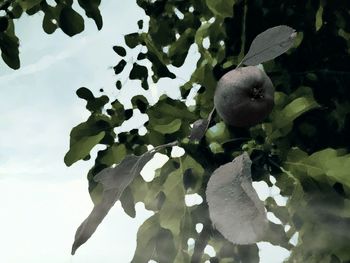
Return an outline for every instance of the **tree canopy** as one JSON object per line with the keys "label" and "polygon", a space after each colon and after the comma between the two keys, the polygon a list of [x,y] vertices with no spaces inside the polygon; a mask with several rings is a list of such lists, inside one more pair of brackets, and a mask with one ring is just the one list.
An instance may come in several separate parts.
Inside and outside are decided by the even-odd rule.
{"label": "tree canopy", "polygon": [[[77,89],[77,96],[86,101],[86,109],[91,113],[88,119],[72,129],[70,136],[70,148],[63,161],[69,166],[79,160],[89,160],[91,149],[99,143],[106,148],[98,152],[94,165],[88,173],[89,191],[95,205],[92,217],[88,217],[77,231],[72,253],[96,230],[87,227],[91,222],[97,226],[118,199],[128,215],[135,218],[135,204],[142,201],[154,214],[138,229],[137,246],[132,263],[147,262],[152,259],[158,262],[260,262],[257,244],[239,245],[233,244],[213,226],[209,215],[206,194],[208,182],[216,170],[246,152],[251,160],[251,179],[277,186],[288,203],[284,206],[278,205],[272,196],[264,200],[264,207],[279,219],[281,224],[269,223],[269,230],[264,237],[265,241],[289,249],[291,254],[287,262],[350,262],[349,242],[350,238],[350,109],[348,84],[350,80],[350,13],[350,2],[345,0],[289,0],[284,2],[252,0],[167,0],[137,0],[137,4],[144,10],[149,19],[147,30],[142,31],[143,21],[136,21],[141,31],[125,34],[125,43],[119,43],[113,48],[120,58],[114,68],[116,76],[127,70],[125,56],[132,50],[138,54],[128,73],[130,79],[139,80],[139,85],[145,90],[163,78],[170,82],[177,77],[171,69],[181,67],[185,61],[190,47],[195,46],[200,55],[196,68],[189,80],[179,87],[182,99],[186,99],[196,84],[201,85],[195,97],[196,105],[189,107],[181,100],[172,99],[163,94],[153,106],[142,94],[131,98],[132,109],[127,108],[116,98],[110,98],[106,95],[96,96],[86,87]],[[284,54],[262,64],[275,86],[275,105],[272,112],[262,123],[249,128],[238,128],[226,125],[213,110],[213,98],[217,81],[227,72],[233,69],[243,60],[256,36],[267,29],[279,25],[288,25],[298,32],[292,48]],[[71,7],[72,1],[56,1],[58,7],[48,7],[45,1],[17,1],[11,2],[13,18],[7,13],[9,25],[0,35],[2,57],[9,66],[18,68],[18,41],[14,34],[12,19],[18,18],[23,10],[30,14],[43,10],[48,19],[55,18],[60,23],[53,25],[45,21],[42,28],[51,34],[58,26],[69,36],[83,31],[83,21]],[[167,155],[170,159],[156,172],[153,181],[147,182],[139,175],[143,167],[157,152]],[[114,130],[133,116],[135,109],[147,115],[149,120],[144,123],[147,132],[143,134],[137,129],[119,133]],[[97,8],[100,1],[77,1],[86,11],[87,16],[94,19],[99,28],[103,25]],[[186,206],[185,195],[195,193],[202,197],[203,203],[192,206]],[[176,144],[186,151],[181,157],[171,157],[171,150]],[[216,250],[216,255],[211,257],[203,252],[207,244]],[[288,240],[298,232],[298,242],[293,246]],[[116,89],[124,89],[122,82],[116,81]],[[202,231],[195,230],[198,223],[203,224]],[[194,246],[187,245],[190,238],[195,240]],[[204,130],[197,127],[205,127],[204,134],[192,132]],[[145,66],[144,61],[150,62],[151,68]]]}

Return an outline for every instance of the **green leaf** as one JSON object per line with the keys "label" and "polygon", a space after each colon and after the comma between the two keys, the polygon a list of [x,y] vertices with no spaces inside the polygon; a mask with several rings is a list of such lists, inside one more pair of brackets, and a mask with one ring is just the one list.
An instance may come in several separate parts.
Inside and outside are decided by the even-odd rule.
{"label": "green leaf", "polygon": [[126,45],[130,48],[134,48],[141,43],[141,38],[139,34],[137,33],[130,33],[132,34],[125,35],[124,38]]}
{"label": "green leaf", "polygon": [[298,161],[293,160],[289,157],[286,163],[288,169],[294,169],[296,173],[302,171],[306,173],[310,176],[318,180],[322,180],[323,177],[326,176],[336,182],[342,183],[348,187],[350,187],[350,178],[348,175],[348,171],[350,171],[350,154],[344,155],[343,151],[329,148],[316,152],[309,156]]}
{"label": "green leaf", "polygon": [[234,0],[206,0],[206,3],[208,7],[213,13],[216,16],[221,18],[230,17],[233,15],[233,7],[236,1]]}
{"label": "green leaf", "polygon": [[41,0],[16,0],[17,3],[21,6],[24,11],[25,11],[35,6],[41,2],[43,1]]}
{"label": "green leaf", "polygon": [[9,23],[9,22],[8,18],[4,16],[0,16],[0,32],[3,32],[7,30]]}
{"label": "green leaf", "polygon": [[160,225],[164,228],[171,230],[174,236],[178,236],[180,232],[181,221],[185,213],[185,202],[184,198],[185,194],[185,191],[183,183],[183,174],[181,169],[178,169],[168,175],[168,177],[163,186],[163,191],[166,197],[163,205],[159,213]]}
{"label": "green leaf", "polygon": [[116,75],[122,72],[124,69],[127,63],[123,58],[117,65],[113,67],[114,71]]}
{"label": "green leaf", "polygon": [[96,25],[99,30],[102,28],[103,24],[103,22],[102,17],[98,8],[101,2],[101,0],[78,0],[79,5],[84,9],[87,17],[94,19]]}
{"label": "green leaf", "polygon": [[100,163],[105,165],[110,166],[117,163],[121,162],[124,158],[126,156],[127,152],[126,148],[124,144],[113,144],[112,146],[108,147],[108,149],[104,152],[102,156],[99,160]]}
{"label": "green leaf", "polygon": [[157,131],[162,134],[170,134],[175,132],[179,130],[181,126],[181,121],[180,119],[176,119],[167,124],[162,124],[154,125],[153,128],[156,132]]}
{"label": "green leaf", "polygon": [[[278,106],[274,110],[271,115],[272,119],[272,127],[274,131],[272,133],[271,138],[275,139],[283,136],[289,133],[293,126],[293,121],[304,113],[321,106],[316,102],[312,95],[305,95],[302,97],[298,97],[285,106],[281,108],[281,101],[277,104]],[[313,92],[309,88],[301,87],[291,95],[291,98],[295,97],[299,93],[303,92],[304,95],[307,91]],[[281,98],[279,96],[277,99]]]}
{"label": "green leaf", "polygon": [[139,229],[137,235],[137,245],[135,253],[131,263],[146,263],[152,259],[159,263],[163,263],[172,262],[176,256],[176,250],[173,238],[171,232],[168,230],[161,228],[159,224],[159,217],[157,213],[144,222]]}
{"label": "green leaf", "polygon": [[53,20],[54,19],[49,13],[45,13],[43,20],[42,26],[44,30],[47,34],[52,34],[58,27],[57,23],[53,23],[52,19]]}
{"label": "green leaf", "polygon": [[71,8],[67,6],[61,10],[61,12],[59,18],[59,23],[60,27],[64,33],[71,37],[77,34],[82,32],[84,29],[84,21],[81,15]]}
{"label": "green leaf", "polygon": [[1,55],[4,61],[7,65],[13,69],[19,69],[20,65],[19,54],[19,49],[18,51],[19,45],[19,41],[17,37],[13,34],[11,32],[7,32],[5,33],[0,33],[0,43]]}
{"label": "green leaf", "polygon": [[143,80],[141,81],[147,80],[148,76],[148,69],[144,66],[140,65],[136,63],[134,63],[131,72],[130,70],[129,78],[132,79],[136,79]]}
{"label": "green leaf", "polygon": [[123,57],[126,56],[126,52],[125,48],[124,48],[120,46],[113,46],[113,49],[118,55]]}
{"label": "green leaf", "polygon": [[64,161],[67,166],[70,166],[77,161],[82,159],[86,157],[90,152],[92,148],[100,142],[105,135],[105,134],[104,130],[96,135],[83,137],[71,145],[69,150],[65,156]]}

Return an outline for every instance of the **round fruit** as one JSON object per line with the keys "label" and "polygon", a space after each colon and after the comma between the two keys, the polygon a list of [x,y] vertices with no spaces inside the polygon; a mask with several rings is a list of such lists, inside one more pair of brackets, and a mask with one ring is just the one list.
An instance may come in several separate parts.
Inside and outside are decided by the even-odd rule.
{"label": "round fruit", "polygon": [[254,66],[249,66],[230,71],[223,76],[222,76],[217,85],[214,97],[214,104],[217,112],[227,125],[239,127],[247,127],[255,125],[263,121],[268,115],[271,112],[274,105],[274,87],[270,79],[265,72]]}

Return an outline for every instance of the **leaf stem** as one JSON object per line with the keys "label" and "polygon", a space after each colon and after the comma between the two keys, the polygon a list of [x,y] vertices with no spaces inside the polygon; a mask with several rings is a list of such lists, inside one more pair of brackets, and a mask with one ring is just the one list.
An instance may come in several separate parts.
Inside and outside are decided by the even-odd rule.
{"label": "leaf stem", "polygon": [[[247,0],[245,0],[244,3],[244,9],[242,25],[241,40],[241,50],[239,56],[243,55],[244,56],[245,50],[245,46],[246,38],[245,34],[246,30],[246,24],[247,6]],[[242,64],[244,59],[244,57],[242,59],[236,67],[235,69],[239,68]]]}
{"label": "leaf stem", "polygon": [[159,145],[148,151],[149,152],[154,150],[155,151],[156,151],[161,148],[172,146],[177,146],[179,143],[177,140],[166,144],[160,145]]}

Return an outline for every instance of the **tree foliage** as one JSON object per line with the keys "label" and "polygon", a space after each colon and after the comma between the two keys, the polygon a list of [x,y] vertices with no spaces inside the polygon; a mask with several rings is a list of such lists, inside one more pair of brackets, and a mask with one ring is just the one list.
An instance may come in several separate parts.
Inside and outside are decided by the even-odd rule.
{"label": "tree foliage", "polygon": [[[125,36],[125,42],[113,47],[120,59],[114,68],[117,75],[126,70],[125,55],[132,50],[141,50],[129,73],[129,78],[139,80],[139,85],[147,91],[150,83],[157,83],[162,77],[170,81],[177,77],[170,68],[182,66],[192,45],[198,49],[200,57],[190,79],[179,88],[182,98],[186,99],[196,83],[202,86],[195,97],[196,107],[187,107],[182,100],[175,100],[163,95],[153,106],[140,94],[131,100],[133,108],[147,114],[146,134],[140,135],[137,129],[116,133],[115,128],[120,127],[133,113],[116,99],[105,96],[96,97],[86,88],[79,88],[77,95],[88,102],[86,108],[92,113],[87,120],[72,129],[70,145],[65,161],[68,166],[81,159],[89,159],[89,152],[97,144],[105,145],[105,149],[98,152],[94,165],[88,174],[90,196],[98,208],[104,198],[118,187],[119,193],[108,202],[112,205],[119,197],[126,214],[135,217],[135,203],[142,201],[147,209],[155,212],[140,228],[137,235],[137,247],[132,262],[147,262],[151,259],[161,262],[259,262],[257,244],[234,245],[223,237],[211,224],[205,192],[210,177],[215,170],[246,151],[252,160],[252,180],[278,186],[282,195],[288,199],[286,206],[279,206],[271,196],[265,200],[265,208],[281,219],[282,225],[270,223],[270,230],[263,240],[286,248],[292,252],[287,262],[348,262],[350,258],[349,242],[350,238],[350,174],[350,117],[349,90],[347,86],[350,80],[350,37],[350,2],[345,0],[289,0],[281,3],[274,1],[213,0],[163,1],[136,0],[149,18],[148,31],[133,32]],[[285,54],[265,63],[264,67],[276,88],[274,110],[263,123],[247,129],[226,126],[212,110],[216,83],[224,73],[236,67],[246,54],[254,38],[264,30],[282,24],[290,26],[298,32],[294,46]],[[126,187],[122,183],[111,190],[101,174],[115,164],[124,165],[132,155],[139,159],[149,152],[149,144],[170,159],[157,171],[153,180],[146,183],[137,173]],[[11,19],[7,30],[0,33],[1,43],[9,40],[10,52],[1,46],[3,59],[11,66],[18,46]],[[46,18],[50,11],[45,11],[43,1],[34,1],[30,8],[16,1],[21,10],[31,13],[43,8]],[[201,204],[188,207],[184,195],[198,193],[204,199]],[[171,148],[160,145],[172,146],[174,142],[185,150],[185,155],[175,158],[171,157]],[[54,18],[64,16],[75,20],[76,14],[68,7],[69,11],[52,11]],[[62,30],[69,35],[82,29],[80,23],[69,26],[60,25]],[[217,254],[213,258],[202,252],[209,243]],[[294,246],[287,241],[298,232],[298,243]],[[193,132],[192,126],[208,128],[205,133]],[[151,70],[141,64],[143,60],[151,62]],[[203,224],[203,230],[198,233],[195,226],[199,223]],[[121,172],[116,182],[125,182]],[[187,245],[190,238],[195,240],[194,246]],[[46,24],[46,33],[55,26]],[[118,89],[124,88],[119,80],[116,84]],[[86,15],[99,21],[91,12]],[[143,22],[139,20],[138,25],[141,30]],[[209,47],[203,44],[209,41]],[[276,180],[270,180],[271,174]]]}
{"label": "tree foliage", "polygon": [[[72,141],[78,135],[84,137],[94,137],[103,131],[106,135],[97,143],[107,145],[105,150],[100,151],[88,176],[90,193],[94,202],[98,204],[102,187],[93,179],[103,170],[126,159],[131,153],[140,156],[146,152],[148,145],[158,146],[177,141],[186,152],[182,157],[172,158],[168,146],[158,151],[170,157],[167,163],[156,171],[155,178],[147,184],[139,175],[126,189],[127,198],[120,198],[124,208],[129,215],[134,216],[134,203],[142,201],[146,208],[155,212],[139,229],[135,254],[132,262],[147,262],[151,259],[161,262],[204,262],[207,258],[211,262],[259,262],[257,245],[234,245],[224,238],[212,225],[209,217],[205,191],[209,178],[218,167],[227,163],[244,151],[248,152],[252,161],[252,180],[272,184],[268,176],[274,176],[282,195],[288,198],[287,206],[278,206],[272,197],[265,200],[265,207],[282,221],[282,225],[270,223],[270,231],[263,239],[291,250],[290,262],[347,262],[350,258],[348,246],[350,234],[349,177],[349,104],[346,99],[350,95],[346,85],[349,81],[349,15],[345,10],[349,9],[348,1],[287,1],[282,4],[271,1],[155,1],[137,0],[138,4],[150,18],[147,32],[141,31],[125,35],[125,45],[121,44],[113,49],[121,58],[114,70],[117,75],[124,71],[126,62],[123,58],[129,49],[137,49],[141,46],[148,51],[140,53],[129,74],[130,79],[138,79],[145,90],[151,82],[157,83],[162,77],[170,81],[176,77],[169,66],[182,67],[192,44],[196,46],[200,55],[197,66],[190,79],[179,88],[184,100],[196,83],[202,86],[196,96],[196,107],[188,108],[181,100],[174,100],[164,95],[153,106],[143,98],[133,100],[133,108],[147,114],[149,119],[145,124],[147,134],[139,135],[137,130],[115,134],[113,129],[121,125],[128,117],[127,110],[117,101],[94,108],[88,121],[72,129]],[[226,126],[214,112],[210,122],[208,117],[213,107],[213,96],[217,80],[225,73],[233,68],[242,60],[254,38],[263,31],[280,24],[287,24],[298,31],[294,47],[286,54],[264,64],[265,70],[276,86],[274,110],[263,123],[248,129],[242,129]],[[189,207],[184,202],[185,194],[198,193],[204,200],[201,204]],[[215,248],[216,255],[213,259],[202,251],[208,243]],[[191,126],[209,128],[204,135],[191,132]],[[288,241],[295,233],[299,234],[297,246],[293,246]],[[151,71],[140,64],[143,59],[151,62]],[[87,100],[88,105],[102,99],[90,96]],[[199,223],[203,224],[203,230],[199,234],[194,226]],[[188,238],[196,240],[194,247],[187,244]],[[203,44],[209,40],[209,48]],[[288,224],[290,230],[283,231]]]}
{"label": "tree foliage", "polygon": [[[14,69],[20,68],[19,47],[19,38],[16,36],[14,20],[19,19],[23,14],[32,15],[42,11],[44,14],[42,25],[43,30],[48,34],[52,34],[59,28],[66,34],[71,37],[83,31],[84,29],[84,18],[73,8],[74,0],[55,0],[55,5],[51,5],[45,0],[0,0],[0,11],[4,12],[4,15],[0,15],[0,46],[2,59],[10,67]],[[103,24],[102,17],[98,8],[100,4],[101,0],[77,0],[79,6],[84,9],[86,16],[94,20],[98,29],[101,29]]]}

